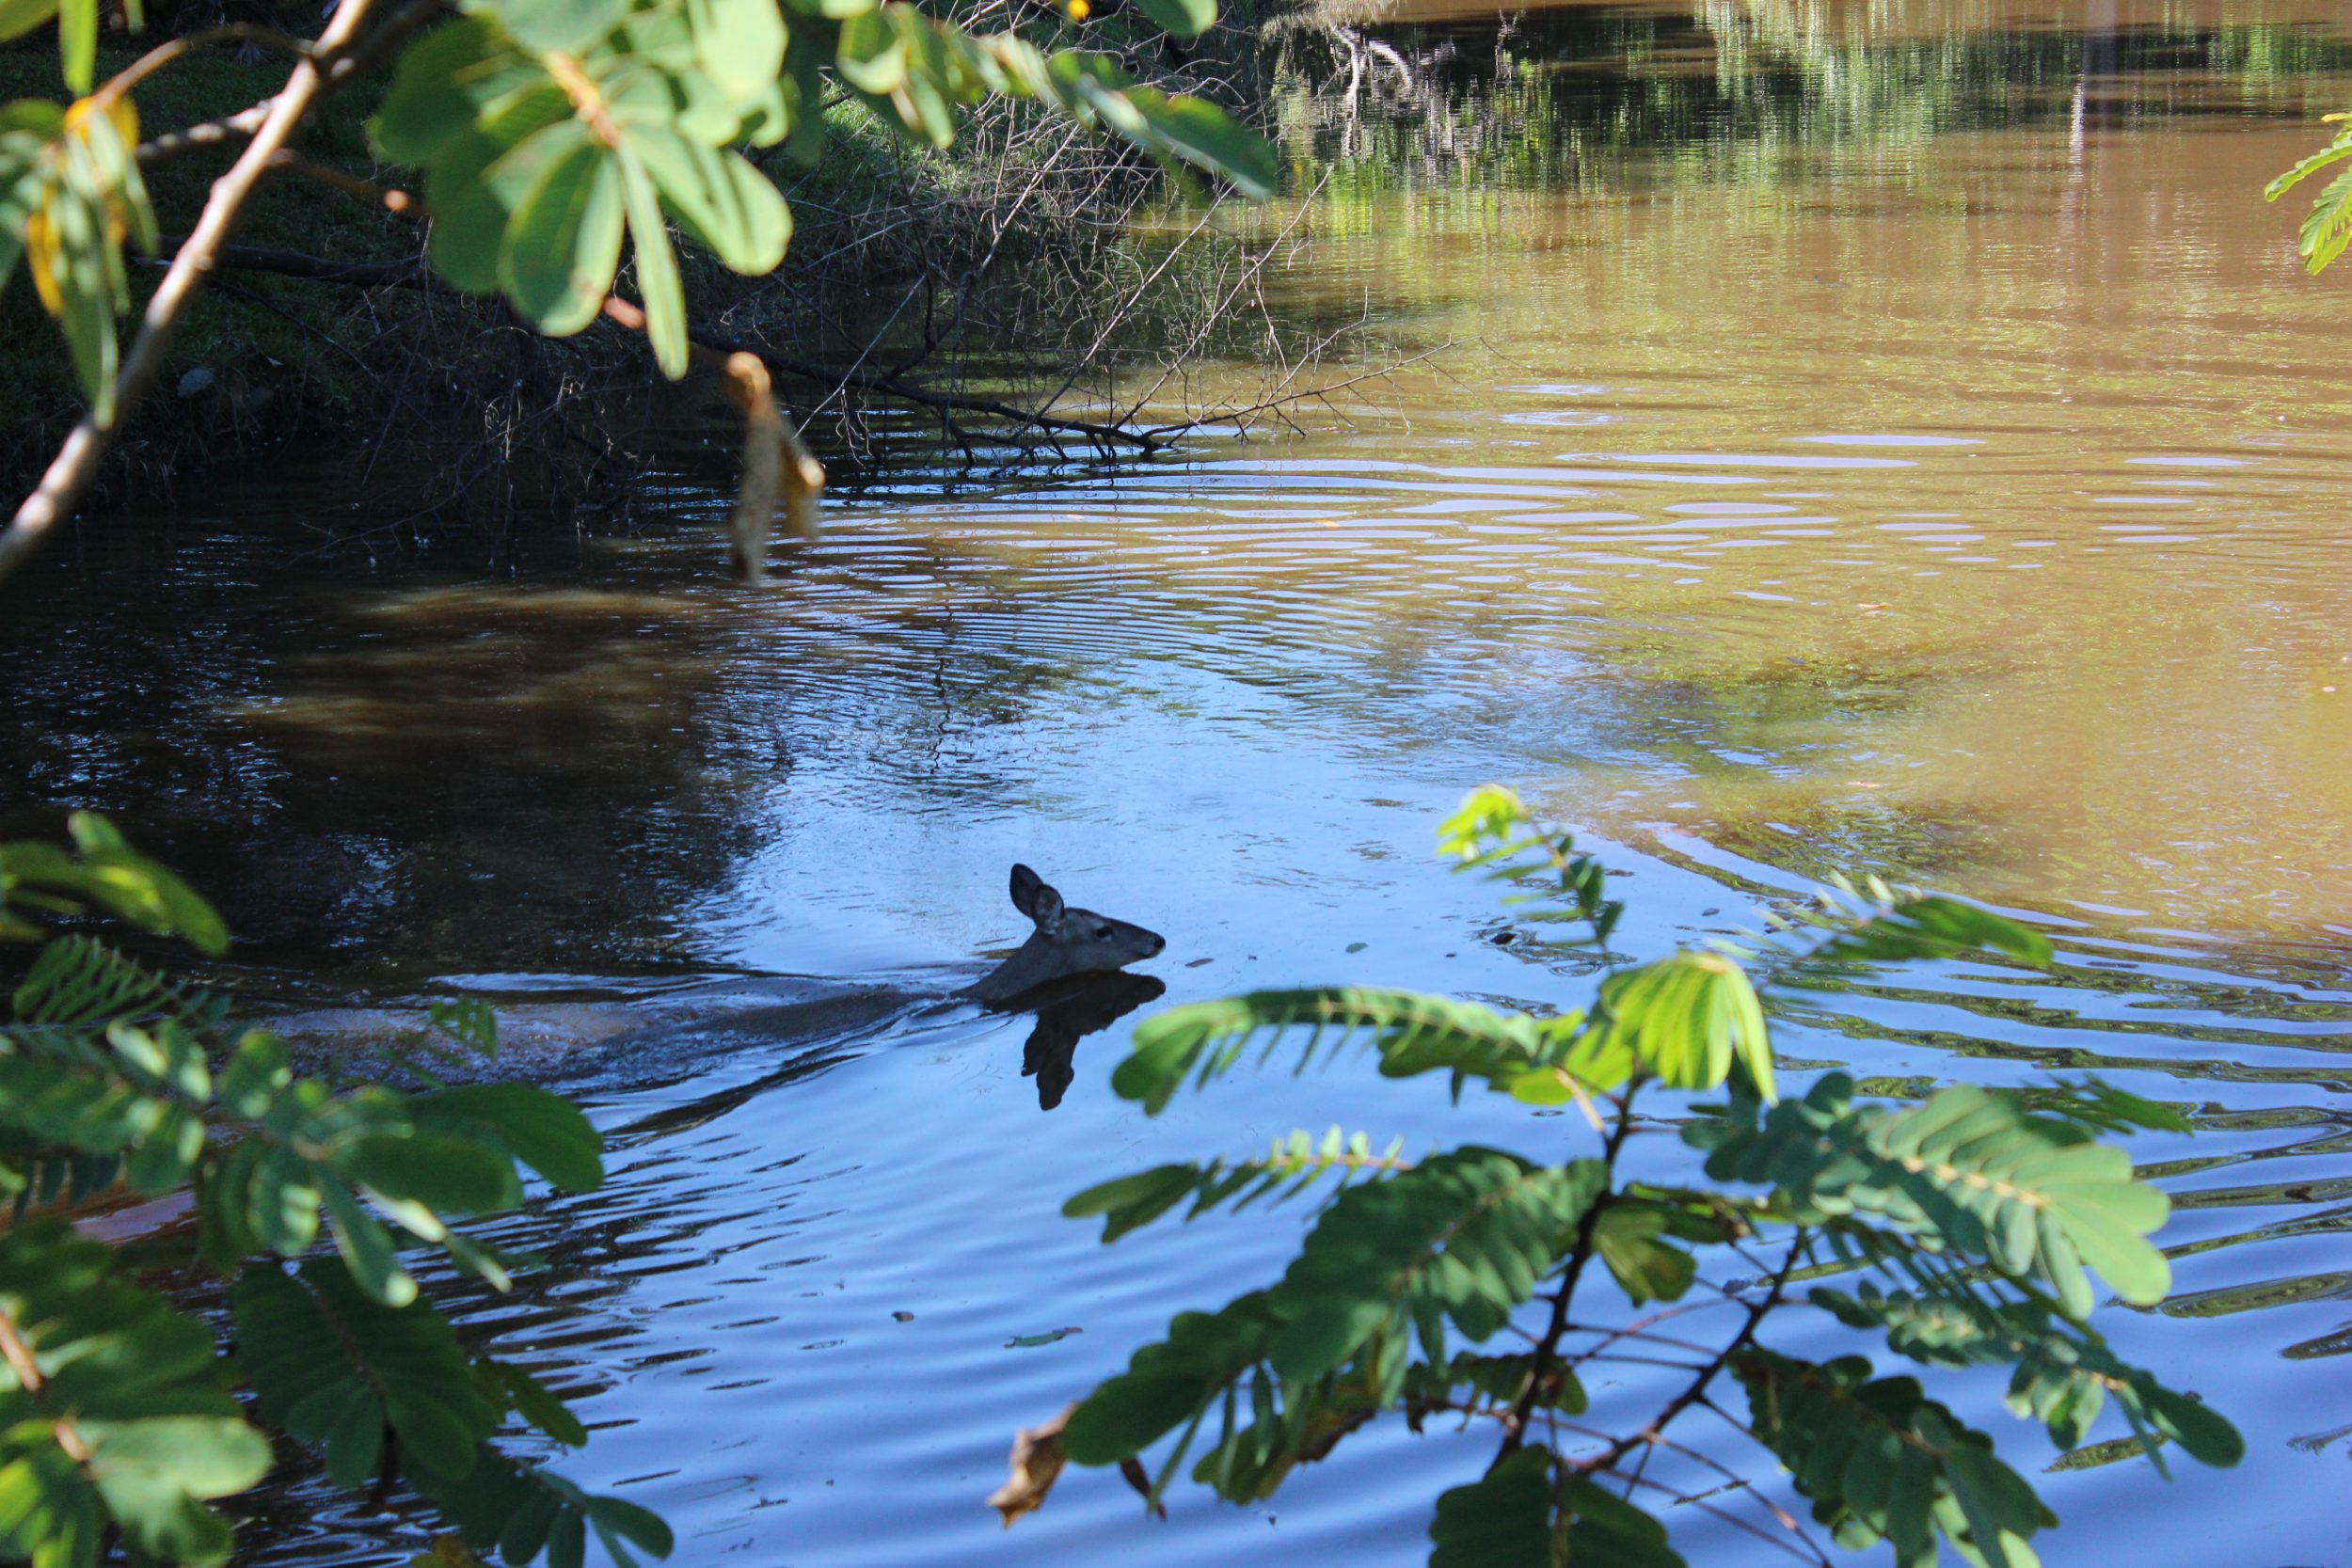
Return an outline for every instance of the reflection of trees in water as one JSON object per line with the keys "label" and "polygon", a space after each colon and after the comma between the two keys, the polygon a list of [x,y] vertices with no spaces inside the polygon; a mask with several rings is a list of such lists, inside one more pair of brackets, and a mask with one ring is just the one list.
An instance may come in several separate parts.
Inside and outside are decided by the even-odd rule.
{"label": "reflection of trees in water", "polygon": [[1416,184],[1559,188],[1623,182],[1628,154],[1664,154],[1641,173],[1667,183],[1776,179],[1776,154],[1901,149],[1935,135],[2073,122],[2076,130],[2184,112],[2307,114],[2328,75],[2352,69],[2352,46],[2316,18],[2293,13],[2224,24],[2123,15],[2111,25],[2018,26],[2008,14],[1963,5],[1888,26],[1876,7],[1828,10],[1786,0],[1701,0],[1692,14],[1565,7],[1509,19],[1382,28],[1383,37],[1420,66],[1409,91],[1336,98],[1311,62],[1282,77],[1276,91],[1280,134],[1293,154],[1334,163],[1327,198]]}
{"label": "reflection of trees in water", "polygon": [[680,911],[723,888],[762,834],[761,811],[806,756],[897,795],[1005,799],[1015,790],[989,738],[1077,675],[1073,661],[1006,648],[1005,617],[1020,613],[1019,581],[975,549],[930,538],[898,538],[877,562],[854,537],[819,544],[775,595],[746,596],[701,578],[707,550],[667,564],[593,561],[581,574],[491,584],[388,559],[365,578],[346,560],[294,570],[283,564],[303,498],[294,491],[281,507],[194,546],[146,521],[90,529],[86,559],[9,585],[0,607],[14,634],[0,659],[0,745],[12,763],[0,785],[0,835],[53,833],[68,807],[99,808],[218,899],[243,940],[238,958],[298,971],[327,964],[346,985],[404,986],[425,974],[468,970],[607,972],[681,957]]}

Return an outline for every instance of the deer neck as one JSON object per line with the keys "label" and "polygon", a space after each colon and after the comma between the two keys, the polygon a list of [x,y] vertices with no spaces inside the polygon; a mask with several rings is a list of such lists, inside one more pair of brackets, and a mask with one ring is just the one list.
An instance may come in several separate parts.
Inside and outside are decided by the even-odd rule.
{"label": "deer neck", "polygon": [[1060,950],[1041,934],[1033,934],[994,970],[965,990],[964,994],[983,1003],[1001,1002],[1069,973],[1062,965]]}

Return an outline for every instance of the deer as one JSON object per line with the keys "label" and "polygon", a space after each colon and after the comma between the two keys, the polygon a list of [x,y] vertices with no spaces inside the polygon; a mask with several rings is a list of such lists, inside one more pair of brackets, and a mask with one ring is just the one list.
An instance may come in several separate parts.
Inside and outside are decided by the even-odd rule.
{"label": "deer", "polygon": [[1014,909],[1033,922],[1034,929],[1023,944],[995,969],[958,993],[995,1008],[1042,986],[1075,975],[1117,971],[1163,952],[1166,939],[1147,928],[1091,911],[1067,906],[1060,894],[1025,864],[1015,863],[1010,871],[1009,891]]}
{"label": "deer", "polygon": [[[1041,1109],[1053,1110],[1072,1080],[1071,1058],[1077,1041],[1164,992],[1154,977],[1123,974],[1127,965],[1158,956],[1167,946],[1162,935],[1137,925],[1070,904],[1026,864],[1015,863],[1008,885],[1012,905],[1033,927],[1022,944],[975,981],[955,990],[884,983],[830,990],[785,1003],[631,1030],[603,1041],[596,1053],[607,1072],[616,1069],[623,1080],[638,1079],[647,1069],[665,1080],[689,1063],[673,1049],[649,1053],[644,1048],[658,1039],[671,1048],[692,1040],[687,1056],[707,1059],[746,1040],[787,1040],[831,1050],[835,1044],[973,1002],[991,1014],[1034,1014],[1033,1031],[1025,1047],[1023,1075],[1036,1078]],[[703,1118],[809,1068],[800,1060],[649,1118],[627,1131]],[[720,993],[741,996],[739,988],[724,987]]]}

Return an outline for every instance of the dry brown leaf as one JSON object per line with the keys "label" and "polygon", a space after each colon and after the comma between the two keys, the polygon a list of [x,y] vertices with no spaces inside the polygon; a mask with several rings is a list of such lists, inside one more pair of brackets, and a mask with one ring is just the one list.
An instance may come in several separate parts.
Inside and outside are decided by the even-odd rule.
{"label": "dry brown leaf", "polygon": [[1073,1402],[1048,1421],[1035,1428],[1018,1431],[1010,1451],[1009,1480],[987,1497],[987,1505],[999,1511],[1007,1529],[1020,1517],[1040,1508],[1067,1462],[1061,1440],[1062,1428],[1077,1405]]}

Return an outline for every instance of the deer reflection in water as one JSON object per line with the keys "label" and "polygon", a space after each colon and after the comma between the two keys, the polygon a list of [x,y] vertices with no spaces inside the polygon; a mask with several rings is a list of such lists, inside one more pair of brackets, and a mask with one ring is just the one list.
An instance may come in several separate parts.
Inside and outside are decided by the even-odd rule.
{"label": "deer reflection in water", "polygon": [[1073,976],[990,1005],[993,1011],[1033,1011],[1036,1020],[1024,1048],[1022,1074],[1035,1078],[1041,1110],[1056,1109],[1074,1077],[1073,1054],[1078,1041],[1165,994],[1165,983],[1153,976],[1112,971]]}

